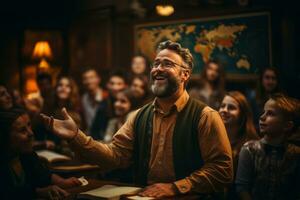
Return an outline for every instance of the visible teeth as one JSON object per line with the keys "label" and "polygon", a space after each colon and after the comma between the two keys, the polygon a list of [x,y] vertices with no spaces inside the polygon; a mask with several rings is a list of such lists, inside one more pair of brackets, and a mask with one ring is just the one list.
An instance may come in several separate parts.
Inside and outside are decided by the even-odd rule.
{"label": "visible teeth", "polygon": [[165,79],[165,77],[161,76],[156,76],[155,79],[160,80]]}

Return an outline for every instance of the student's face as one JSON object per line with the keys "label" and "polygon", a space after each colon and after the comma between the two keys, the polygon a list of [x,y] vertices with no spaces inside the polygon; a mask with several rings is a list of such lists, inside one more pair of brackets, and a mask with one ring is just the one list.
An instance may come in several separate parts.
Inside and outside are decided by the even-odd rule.
{"label": "student's face", "polygon": [[124,92],[119,92],[116,96],[116,100],[114,104],[115,112],[117,116],[123,116],[127,115],[130,110],[131,106],[131,104],[129,100],[123,93]]}
{"label": "student's face", "polygon": [[13,105],[12,99],[10,94],[8,93],[6,88],[2,86],[0,86],[0,108],[6,110],[10,109]]}
{"label": "student's face", "polygon": [[273,92],[277,85],[277,78],[275,72],[272,70],[266,70],[264,74],[263,75],[262,80],[262,84],[265,90],[265,91],[269,92]]}
{"label": "student's face", "polygon": [[219,74],[219,66],[215,63],[209,63],[206,70],[206,76],[208,81],[212,82],[216,80],[218,78]]}
{"label": "student's face", "polygon": [[182,58],[176,53],[173,51],[166,49],[164,49],[158,53],[155,59],[154,63],[161,63],[156,67],[152,68],[150,73],[151,89],[153,93],[155,96],[163,98],[168,97],[172,95],[177,92],[180,88],[183,88],[184,84],[188,79],[189,77],[189,73],[183,73],[183,68],[177,65],[184,65]]}
{"label": "student's face", "polygon": [[143,74],[145,72],[146,68],[146,63],[145,59],[141,56],[137,56],[133,58],[132,61],[132,66],[131,64],[132,72],[135,74]]}
{"label": "student's face", "polygon": [[62,78],[58,83],[56,90],[57,97],[62,100],[67,100],[70,96],[71,92],[72,88],[71,90],[71,85],[69,79],[65,78]]}
{"label": "student's face", "polygon": [[109,80],[107,84],[107,88],[110,92],[112,96],[116,98],[117,93],[126,88],[126,84],[123,78],[118,76],[112,76]]}
{"label": "student's face", "polygon": [[94,91],[98,89],[99,87],[100,82],[100,78],[95,70],[89,70],[85,72],[82,76],[82,82],[84,86],[86,89],[86,90],[90,91]]}
{"label": "student's face", "polygon": [[10,136],[10,150],[15,153],[19,154],[20,153],[27,153],[32,152],[33,134],[29,117],[27,114],[22,114],[24,115],[19,116],[12,125],[12,130]]}
{"label": "student's face", "polygon": [[222,119],[225,125],[235,125],[239,123],[240,119],[240,110],[238,102],[233,98],[230,96],[226,95],[223,100],[220,107],[219,112]]}
{"label": "student's face", "polygon": [[143,88],[144,86],[144,82],[138,78],[135,78],[132,82],[131,87],[132,88],[130,88],[135,96],[136,97],[143,97],[145,94],[144,88]]}
{"label": "student's face", "polygon": [[274,100],[270,99],[265,103],[263,113],[260,117],[259,124],[260,132],[263,134],[277,136],[284,133],[287,121],[284,119],[283,115],[279,109],[278,108]]}

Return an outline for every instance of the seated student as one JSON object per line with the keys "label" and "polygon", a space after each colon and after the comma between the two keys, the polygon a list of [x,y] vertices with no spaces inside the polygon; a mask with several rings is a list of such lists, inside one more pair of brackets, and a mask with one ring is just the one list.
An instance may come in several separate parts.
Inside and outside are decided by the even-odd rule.
{"label": "seated student", "polygon": [[137,108],[137,100],[130,89],[126,89],[117,93],[115,102],[114,103],[114,108],[116,116],[116,117],[109,120],[107,128],[105,133],[104,140],[106,142],[111,142],[112,140],[113,135],[119,130],[126,121],[129,113],[133,110]]}
{"label": "seated student", "polygon": [[[259,139],[256,133],[255,127],[253,122],[251,108],[247,101],[245,96],[241,93],[237,91],[231,91],[227,93],[224,97],[219,110],[220,115],[224,123],[231,146],[232,152],[233,161],[234,173],[235,174],[237,167],[238,157],[240,150],[244,143],[250,140]],[[230,189],[228,195],[228,199],[238,199],[235,195],[234,184]]]}
{"label": "seated student", "polygon": [[137,100],[138,105],[136,106],[140,107],[144,106],[152,100],[152,95],[149,89],[149,82],[147,77],[145,76],[134,76],[131,81],[130,88],[130,89],[133,93],[134,96]]}
{"label": "seated student", "polygon": [[54,198],[61,199],[67,196],[68,194],[63,188],[67,188],[80,185],[80,181],[76,178],[65,179],[55,174],[51,174],[41,163],[36,153],[32,150],[33,136],[29,117],[25,110],[13,108],[9,110],[0,112],[0,175],[1,179],[0,188],[0,199],[22,199],[45,198],[49,199]]}
{"label": "seated student", "polygon": [[300,182],[300,146],[296,146],[296,141],[299,141],[300,107],[299,101],[285,96],[281,94],[273,94],[265,104],[263,113],[260,118],[260,132],[265,135],[260,141],[250,141],[243,145],[240,153],[237,174],[235,182],[237,192],[241,199],[266,199],[271,200],[276,199],[300,199],[300,192],[299,188]]}

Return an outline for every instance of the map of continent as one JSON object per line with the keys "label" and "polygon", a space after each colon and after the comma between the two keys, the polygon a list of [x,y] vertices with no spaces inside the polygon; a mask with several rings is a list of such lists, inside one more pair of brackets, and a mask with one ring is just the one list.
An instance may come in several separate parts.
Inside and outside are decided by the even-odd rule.
{"label": "map of continent", "polygon": [[136,52],[145,56],[151,62],[155,57],[157,48],[160,42],[167,40],[178,42],[183,46],[189,48],[195,60],[195,67],[194,72],[200,72],[205,63],[212,59],[218,59],[224,64],[226,72],[240,74],[248,74],[255,73],[258,68],[268,65],[270,60],[268,26],[268,15],[261,14],[256,16],[242,16],[224,19],[202,20],[183,23],[175,23],[156,25],[142,25],[137,27],[135,33],[135,40]]}

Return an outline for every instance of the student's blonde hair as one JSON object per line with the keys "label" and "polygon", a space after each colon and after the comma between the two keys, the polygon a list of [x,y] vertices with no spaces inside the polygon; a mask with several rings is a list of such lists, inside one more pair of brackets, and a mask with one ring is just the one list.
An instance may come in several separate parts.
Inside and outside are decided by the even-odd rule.
{"label": "student's blonde hair", "polygon": [[270,99],[274,100],[276,105],[286,119],[289,120],[293,121],[294,125],[292,131],[294,131],[298,129],[300,125],[300,101],[294,98],[289,97],[281,93],[276,93],[270,96]]}

